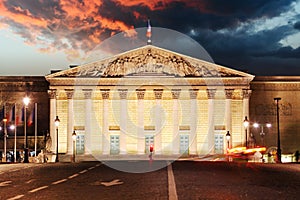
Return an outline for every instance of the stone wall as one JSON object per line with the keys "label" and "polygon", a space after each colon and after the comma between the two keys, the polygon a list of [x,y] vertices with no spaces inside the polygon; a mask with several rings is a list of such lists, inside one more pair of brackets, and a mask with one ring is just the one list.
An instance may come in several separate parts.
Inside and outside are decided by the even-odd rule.
{"label": "stone wall", "polygon": [[[6,115],[12,110],[14,105],[16,105],[16,117],[20,113],[23,106],[24,106],[23,99],[26,95],[30,98],[30,102],[27,109],[26,115],[27,121],[30,116],[33,110],[35,102],[37,105],[37,135],[42,136],[46,134],[49,129],[49,100],[47,92],[49,85],[43,76],[0,76],[0,106],[1,110],[5,104]],[[20,139],[20,137],[24,136],[24,123],[20,123],[17,127],[17,135]],[[35,123],[27,127],[27,136],[34,136],[35,132]],[[8,146],[10,141],[14,136],[14,132],[8,128]],[[3,149],[3,130],[0,130],[0,149]],[[22,141],[18,141],[18,148],[23,148]],[[7,127],[14,123],[9,121],[7,123]],[[1,125],[3,129],[3,120],[0,125]],[[10,146],[7,147],[10,148]]]}
{"label": "stone wall", "polygon": [[[256,122],[262,125],[268,122],[272,124],[272,128],[264,127],[264,132],[265,134],[264,141],[267,147],[277,147],[277,129],[276,106],[274,99],[276,97],[281,97],[279,104],[279,121],[281,145],[282,153],[293,153],[300,148],[300,76],[270,76],[266,77],[260,76],[262,77],[256,77],[251,83],[252,94],[250,101],[250,118],[251,122]],[[255,137],[258,145],[262,143],[261,137],[260,136],[261,128],[256,129],[251,126],[251,131]]]}

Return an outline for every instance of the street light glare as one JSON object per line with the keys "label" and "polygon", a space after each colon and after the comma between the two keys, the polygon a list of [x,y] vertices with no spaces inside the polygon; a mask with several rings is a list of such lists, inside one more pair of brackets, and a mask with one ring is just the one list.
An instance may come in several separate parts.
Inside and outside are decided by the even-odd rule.
{"label": "street light glare", "polygon": [[243,123],[243,124],[246,129],[249,125],[249,122],[246,116],[245,119]]}
{"label": "street light glare", "polygon": [[76,139],[76,133],[74,129],[72,136],[73,141],[77,140]]}
{"label": "street light glare", "polygon": [[271,128],[272,127],[271,123],[268,123],[266,124],[267,128]]}
{"label": "street light glare", "polygon": [[258,123],[254,123],[253,125],[256,129],[257,127],[258,129],[259,125]]}
{"label": "street light glare", "polygon": [[10,128],[12,130],[16,129],[15,128],[15,125],[11,125]]}
{"label": "street light glare", "polygon": [[30,101],[29,97],[25,97],[24,96],[23,101],[25,105],[25,106],[29,106],[28,105]]}
{"label": "street light glare", "polygon": [[60,121],[57,115],[55,121],[55,126],[58,127],[60,123]]}

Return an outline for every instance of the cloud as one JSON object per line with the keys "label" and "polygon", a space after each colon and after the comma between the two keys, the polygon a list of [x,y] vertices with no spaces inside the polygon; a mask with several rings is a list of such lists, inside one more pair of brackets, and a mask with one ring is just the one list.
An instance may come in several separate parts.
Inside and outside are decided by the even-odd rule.
{"label": "cloud", "polygon": [[294,28],[300,30],[300,21],[299,21],[294,24]]}
{"label": "cloud", "polygon": [[210,53],[216,62],[241,69],[249,68],[254,70],[263,63],[264,59],[268,60],[267,64],[271,63],[270,56],[280,60],[288,59],[293,67],[299,58],[297,54],[299,50],[298,46],[291,50],[288,45],[284,46],[280,42],[300,29],[299,15],[295,6],[300,4],[298,0],[263,0],[259,1],[247,0],[233,0],[229,1],[217,0],[97,0],[41,0],[37,1],[4,0],[0,2],[0,29],[11,29],[14,33],[22,38],[27,45],[35,46],[40,52],[51,53],[58,51],[63,51],[71,61],[88,53],[107,38],[124,30],[127,37],[135,37],[136,33],[131,29],[146,26],[149,17],[153,27],[161,27],[173,29],[188,34],[204,46],[206,50]]}

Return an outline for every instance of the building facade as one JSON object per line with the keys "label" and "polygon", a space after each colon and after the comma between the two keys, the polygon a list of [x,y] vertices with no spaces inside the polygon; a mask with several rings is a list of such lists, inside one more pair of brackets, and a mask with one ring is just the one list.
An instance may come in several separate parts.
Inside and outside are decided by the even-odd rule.
{"label": "building facade", "polygon": [[[275,97],[281,97],[279,104],[280,134],[282,154],[290,154],[300,149],[300,104],[298,100],[300,96],[300,76],[277,76],[255,77],[249,74],[156,47],[151,45],[147,45],[106,59],[50,74],[45,77],[16,77],[4,76],[0,77],[1,108],[5,107],[5,113],[7,117],[15,104],[17,114],[24,107],[23,98],[28,95],[31,100],[27,110],[27,118],[31,115],[35,102],[38,106],[37,121],[37,136],[44,136],[49,131],[52,140],[51,151],[55,153],[58,132],[58,149],[59,153],[71,154],[73,147],[72,134],[74,130],[77,135],[76,150],[78,154],[91,154],[95,156],[128,155],[146,155],[152,143],[155,155],[202,155],[224,153],[228,144],[225,136],[228,130],[230,135],[229,147],[245,146],[246,142],[246,132],[248,145],[265,146],[269,149],[277,149],[277,126]],[[24,123],[17,125],[17,149],[24,149]],[[27,126],[27,134],[29,138],[29,148],[34,149],[34,143],[35,125]],[[8,129],[7,151],[14,149],[14,132]],[[3,120],[0,132],[0,149],[3,153]],[[246,129],[242,126],[246,115],[251,125]],[[38,150],[45,148],[45,142],[38,141]],[[61,121],[60,125],[56,128],[54,122],[57,115]],[[267,127],[267,123],[271,123],[271,127]],[[253,123],[259,123],[256,128]]]}
{"label": "building facade", "polygon": [[[158,155],[179,155],[183,154],[200,155],[222,153],[227,149],[225,136],[228,130],[231,134],[230,146],[240,146],[245,144],[246,137],[243,130],[242,122],[245,116],[249,117],[249,99],[251,94],[250,83],[255,76],[249,74],[159,48],[151,45],[147,45],[115,56],[111,58],[102,60],[55,73],[45,76],[50,84],[49,88],[50,104],[50,135],[56,141],[56,132],[58,128],[59,153],[72,153],[72,133],[75,129],[78,136],[77,152],[95,155],[140,155],[147,154],[150,144],[154,145],[154,152]],[[60,120],[59,127],[55,127],[54,120],[58,116]],[[55,153],[56,142],[53,142],[52,149]]]}

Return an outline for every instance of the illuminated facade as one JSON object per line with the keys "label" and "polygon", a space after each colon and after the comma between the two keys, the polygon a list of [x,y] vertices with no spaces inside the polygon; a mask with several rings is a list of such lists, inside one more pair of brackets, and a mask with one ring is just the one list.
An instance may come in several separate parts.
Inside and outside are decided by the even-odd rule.
{"label": "illuminated facade", "polygon": [[105,155],[146,155],[149,150],[149,145],[154,143],[154,151],[156,155],[178,155],[182,154],[197,155],[203,155],[215,153],[223,153],[227,147],[226,134],[228,130],[231,134],[230,146],[245,145],[245,132],[242,122],[245,116],[249,117],[249,99],[251,94],[250,83],[255,77],[249,74],[166,50],[150,45],[146,46],[117,55],[110,58],[64,70],[46,76],[46,80],[50,83],[48,94],[50,99],[50,132],[52,140],[52,151],[55,152],[56,144],[56,128],[54,122],[55,117],[59,116],[61,122],[59,127],[59,152],[72,154],[72,133],[74,129],[78,135],[77,144],[77,152],[82,154]]}

